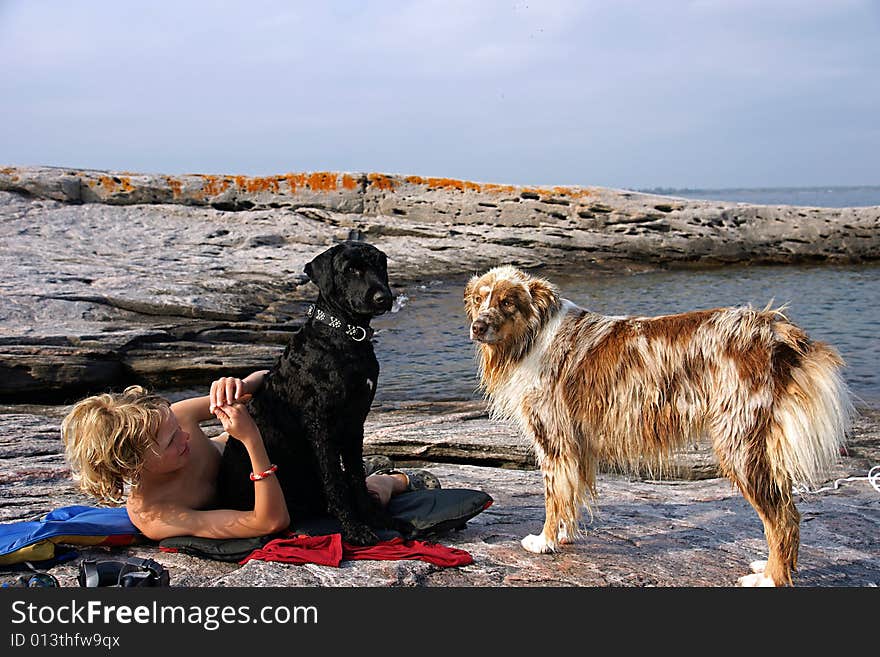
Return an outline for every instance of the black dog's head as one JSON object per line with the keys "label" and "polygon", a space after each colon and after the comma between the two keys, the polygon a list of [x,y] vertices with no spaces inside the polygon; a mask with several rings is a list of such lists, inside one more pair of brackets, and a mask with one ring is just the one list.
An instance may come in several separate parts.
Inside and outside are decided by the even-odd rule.
{"label": "black dog's head", "polygon": [[375,247],[364,242],[354,241],[346,241],[332,247],[317,256],[305,266],[304,271],[309,278],[319,289],[322,299],[349,315],[372,316],[379,315],[390,310],[392,306],[393,298],[388,280],[386,255]]}

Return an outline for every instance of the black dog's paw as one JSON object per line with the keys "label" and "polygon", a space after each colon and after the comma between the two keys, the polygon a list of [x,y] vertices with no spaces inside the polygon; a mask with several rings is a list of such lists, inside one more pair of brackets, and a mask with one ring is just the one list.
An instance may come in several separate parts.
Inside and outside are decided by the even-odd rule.
{"label": "black dog's paw", "polygon": [[377,503],[361,516],[369,526],[373,528],[384,529],[394,529],[395,520],[387,510]]}
{"label": "black dog's paw", "polygon": [[379,538],[369,526],[360,524],[343,528],[342,533],[342,537],[344,541],[350,544],[362,546],[373,545],[379,542]]}
{"label": "black dog's paw", "polygon": [[388,528],[393,530],[400,534],[404,540],[409,540],[413,538],[415,533],[414,526],[409,522],[398,518],[390,517],[390,524]]}

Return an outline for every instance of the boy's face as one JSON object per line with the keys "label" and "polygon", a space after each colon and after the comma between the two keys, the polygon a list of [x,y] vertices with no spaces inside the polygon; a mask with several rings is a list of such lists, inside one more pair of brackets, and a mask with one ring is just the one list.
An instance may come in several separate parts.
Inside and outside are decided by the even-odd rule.
{"label": "boy's face", "polygon": [[189,444],[190,434],[183,430],[173,412],[169,409],[159,428],[153,448],[148,450],[144,458],[145,462],[144,469],[157,474],[172,472],[182,467],[188,459],[190,454],[190,448]]}

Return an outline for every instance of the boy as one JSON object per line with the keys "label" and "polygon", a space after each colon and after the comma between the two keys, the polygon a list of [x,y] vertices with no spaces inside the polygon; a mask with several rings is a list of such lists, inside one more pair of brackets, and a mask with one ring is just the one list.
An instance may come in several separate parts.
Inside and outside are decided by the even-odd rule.
{"label": "boy", "polygon": [[[173,403],[138,386],[127,387],[122,393],[97,395],[78,402],[62,422],[62,438],[71,470],[81,489],[106,503],[125,504],[132,523],[148,538],[155,540],[184,535],[212,538],[246,538],[284,531],[291,522],[285,500],[259,430],[242,403],[262,385],[267,370],[255,372],[243,379],[224,377],[213,382],[208,396],[187,399]],[[245,445],[251,460],[255,500],[254,510],[246,511],[213,508],[217,475],[227,439],[238,439]],[[414,487],[404,472],[394,471],[388,474],[372,474],[367,479],[368,490],[385,506],[392,495]],[[209,439],[199,424],[216,416],[224,427],[224,434]]]}

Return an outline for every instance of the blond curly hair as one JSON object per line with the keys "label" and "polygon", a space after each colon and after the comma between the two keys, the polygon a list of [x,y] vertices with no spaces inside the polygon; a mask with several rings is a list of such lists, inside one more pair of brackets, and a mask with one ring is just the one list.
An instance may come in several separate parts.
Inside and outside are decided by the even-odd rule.
{"label": "blond curly hair", "polygon": [[159,427],[170,411],[170,402],[163,397],[151,393],[141,386],[130,386],[121,393],[107,393],[86,398],[76,404],[62,422],[61,431],[66,458],[70,465],[72,474],[80,489],[105,503],[123,504],[126,486],[136,485],[140,477],[147,449],[154,449]]}

